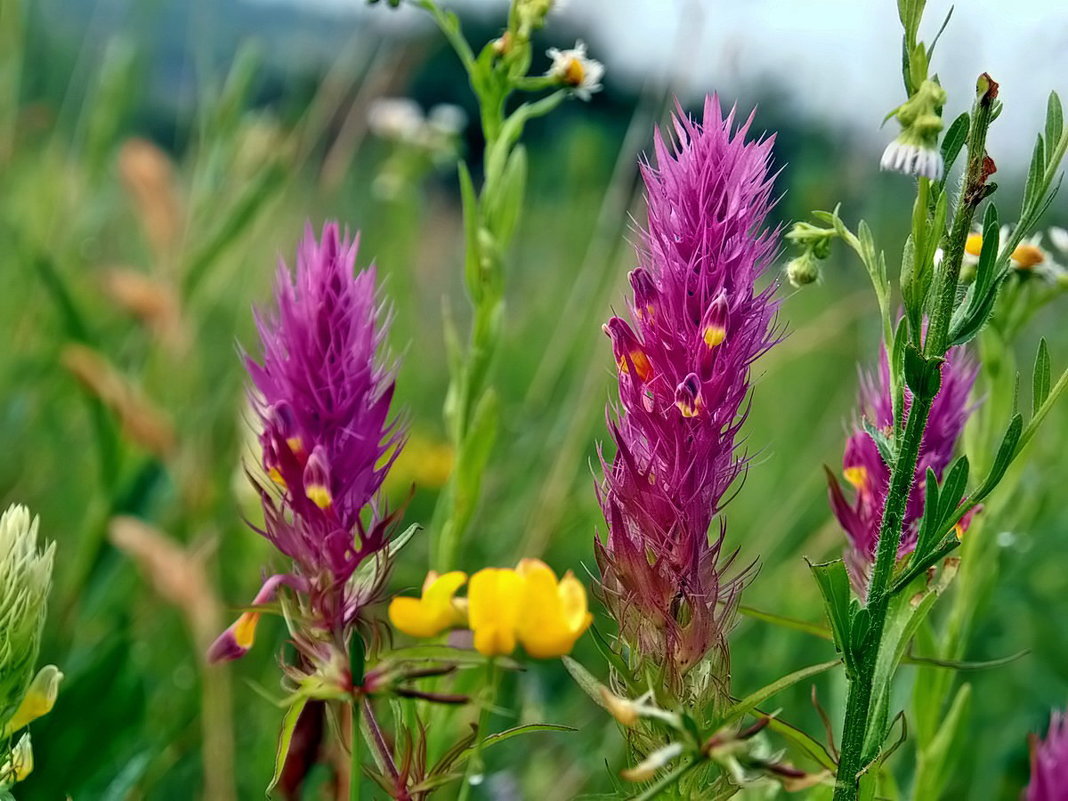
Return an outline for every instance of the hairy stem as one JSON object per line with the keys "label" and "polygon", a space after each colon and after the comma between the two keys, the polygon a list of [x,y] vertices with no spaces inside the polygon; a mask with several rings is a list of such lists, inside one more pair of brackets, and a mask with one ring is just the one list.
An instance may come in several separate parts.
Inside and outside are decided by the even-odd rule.
{"label": "hairy stem", "polygon": [[[893,465],[880,531],[879,542],[866,605],[870,616],[869,636],[859,656],[858,672],[849,686],[837,783],[833,797],[834,801],[857,801],[859,792],[858,772],[878,754],[863,752],[869,727],[874,678],[885,629],[892,575],[902,534],[904,515],[933,398],[916,396],[909,411],[899,451]],[[925,354],[928,359],[942,359],[948,349],[950,325],[957,302],[957,291],[965,244],[977,206],[988,195],[985,139],[991,120],[997,85],[985,75],[980,78],[980,93],[975,106],[968,143],[968,164],[964,183],[949,237],[946,256],[936,277],[932,311],[925,344]]]}

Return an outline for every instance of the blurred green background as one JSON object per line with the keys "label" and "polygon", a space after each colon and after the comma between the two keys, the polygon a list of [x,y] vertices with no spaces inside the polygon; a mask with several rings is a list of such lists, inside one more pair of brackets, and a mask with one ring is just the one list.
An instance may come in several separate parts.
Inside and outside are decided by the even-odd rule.
{"label": "blurred green background", "polygon": [[[205,642],[255,590],[260,569],[277,557],[241,520],[255,511],[240,466],[251,455],[238,343],[256,352],[251,307],[267,302],[278,257],[290,260],[304,225],[333,217],[362,234],[359,264],[376,261],[395,315],[390,341],[400,360],[397,400],[411,418],[412,443],[388,484],[394,501],[418,486],[405,520],[427,522],[449,459],[439,415],[447,379],[441,333],[442,305],[463,319],[461,218],[453,157],[375,135],[367,123],[378,98],[405,95],[425,108],[449,102],[476,113],[462,70],[434,31],[400,21],[374,28],[363,17],[316,17],[296,26],[297,11],[272,6],[1,0],[0,36],[0,501],[28,503],[58,547],[55,584],[42,657],[67,673],[55,711],[32,726],[38,769],[17,791],[20,799],[214,799],[231,780],[239,799],[263,797],[281,714],[253,686],[276,688],[283,626],[269,621],[247,659],[205,672],[199,659]],[[540,555],[558,570],[591,571],[593,534],[602,530],[592,471],[614,382],[610,347],[599,326],[622,302],[635,220],[643,213],[635,165],[680,87],[659,78],[615,80],[610,62],[606,91],[529,125],[530,183],[516,244],[507,258],[509,316],[494,379],[502,400],[504,426],[461,564],[466,570]],[[728,509],[728,543],[762,565],[744,603],[816,622],[822,611],[802,557],[832,558],[843,542],[827,506],[821,465],[838,466],[856,389],[856,365],[873,362],[879,332],[864,270],[841,249],[832,256],[820,285],[779,291],[789,337],[758,364],[745,446],[754,459],[744,488]],[[1068,700],[1068,516],[1061,507],[1068,466],[1062,455],[1068,417],[1061,408],[1032,447],[1017,490],[983,532],[997,537],[1000,581],[988,599],[968,657],[978,660],[1031,651],[1009,666],[976,674],[970,737],[946,797],[1014,799],[1027,777],[1026,733],[1044,728],[1048,708]],[[838,118],[798,114],[786,85],[767,74],[736,99],[744,112],[757,105],[755,131],[777,131],[778,225],[840,202],[846,220],[867,219],[894,265],[912,209],[909,181],[877,172],[878,140],[855,136]],[[483,798],[567,799],[607,789],[624,753],[613,724],[555,664],[536,664],[511,688],[522,717],[578,727],[492,753]],[[788,671],[832,657],[830,644],[743,618],[732,638],[733,683],[739,696]],[[1055,303],[1030,326],[1019,349],[1025,365],[1040,335],[1048,338],[1055,365],[1068,362],[1064,303]],[[579,14],[550,23],[536,49],[604,35],[594,16]],[[819,737],[822,730],[806,684],[777,698],[787,718]],[[397,565],[394,589],[417,587],[426,569],[426,544],[417,538]],[[501,3],[465,17],[465,30],[477,47],[498,33]],[[839,719],[844,680],[834,673],[815,682],[821,701]],[[460,133],[458,151],[477,162],[481,145],[476,125]],[[1025,151],[1034,133],[1025,121],[999,123]],[[1017,203],[1022,175],[1006,169],[1000,191]],[[576,653],[597,674],[605,670],[587,637]],[[1063,196],[1046,222],[1068,223]],[[256,32],[222,33],[249,17]],[[885,50],[896,54],[896,33],[886,33]]]}

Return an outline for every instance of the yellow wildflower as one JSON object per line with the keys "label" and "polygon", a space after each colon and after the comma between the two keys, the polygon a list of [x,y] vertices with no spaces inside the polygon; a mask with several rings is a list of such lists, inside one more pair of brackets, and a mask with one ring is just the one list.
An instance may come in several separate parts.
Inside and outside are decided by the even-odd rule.
{"label": "yellow wildflower", "polygon": [[516,644],[516,632],[523,589],[523,578],[513,569],[485,568],[472,576],[468,593],[469,613],[469,623],[474,635],[475,649],[487,656],[511,654]]}
{"label": "yellow wildflower", "polygon": [[446,629],[463,622],[463,615],[457,604],[454,596],[467,579],[466,573],[453,571],[440,576],[434,571],[430,571],[423,585],[421,598],[396,597],[391,601],[388,612],[390,620],[398,630],[415,637],[434,637]]}
{"label": "yellow wildflower", "polygon": [[528,654],[536,658],[551,658],[569,654],[577,640],[592,623],[592,616],[588,611],[586,592],[583,586],[570,571],[559,581],[550,567],[538,559],[524,559],[519,564],[516,571],[523,581],[523,588],[518,636]]}

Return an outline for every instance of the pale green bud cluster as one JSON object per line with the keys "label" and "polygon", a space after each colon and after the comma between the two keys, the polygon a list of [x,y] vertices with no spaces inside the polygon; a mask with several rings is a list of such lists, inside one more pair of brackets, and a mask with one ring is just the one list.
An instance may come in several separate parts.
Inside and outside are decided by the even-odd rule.
{"label": "pale green bud cluster", "polygon": [[836,228],[825,228],[805,222],[797,222],[785,236],[787,240],[801,251],[799,255],[789,261],[784,269],[791,285],[798,288],[817,282],[821,276],[821,262],[829,256],[831,243],[838,235]]}
{"label": "pale green bud cluster", "polygon": [[[5,744],[26,715],[22,708],[31,688],[46,611],[47,599],[51,583],[54,543],[39,551],[37,542],[38,522],[23,505],[12,505],[0,518],[0,738],[0,745],[5,753],[0,757],[0,789],[24,776],[32,765],[28,737],[23,737],[12,751]],[[53,690],[58,681],[50,674],[42,679]]]}
{"label": "pale green bud cluster", "polygon": [[554,6],[554,0],[516,0],[516,11],[519,21],[520,31],[528,36],[531,31],[541,28],[544,24],[546,18]]}

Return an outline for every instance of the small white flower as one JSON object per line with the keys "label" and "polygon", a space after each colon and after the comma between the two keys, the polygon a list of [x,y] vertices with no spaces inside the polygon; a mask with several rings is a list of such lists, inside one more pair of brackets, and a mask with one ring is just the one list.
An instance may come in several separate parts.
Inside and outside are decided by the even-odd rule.
{"label": "small white flower", "polygon": [[579,40],[574,48],[562,51],[556,48],[551,48],[546,52],[553,62],[546,75],[555,79],[560,83],[572,87],[576,95],[583,100],[589,100],[592,93],[602,90],[601,82],[605,69],[602,63],[588,57],[585,43]]}
{"label": "small white flower", "polygon": [[422,132],[425,122],[422,110],[413,100],[406,98],[379,98],[372,102],[368,111],[368,126],[374,134],[383,138],[404,141],[409,141],[418,137]]}
{"label": "small white flower", "polygon": [[454,104],[443,103],[432,106],[427,117],[427,124],[436,132],[451,136],[456,136],[463,132],[468,122],[468,116],[464,109]]}
{"label": "small white flower", "polygon": [[906,174],[925,177],[931,180],[941,180],[944,169],[944,161],[940,150],[898,138],[889,144],[884,151],[880,164],[882,171],[894,171]]}
{"label": "small white flower", "polygon": [[1048,231],[1048,235],[1052,246],[1062,254],[1068,257],[1068,230],[1053,226]]}

